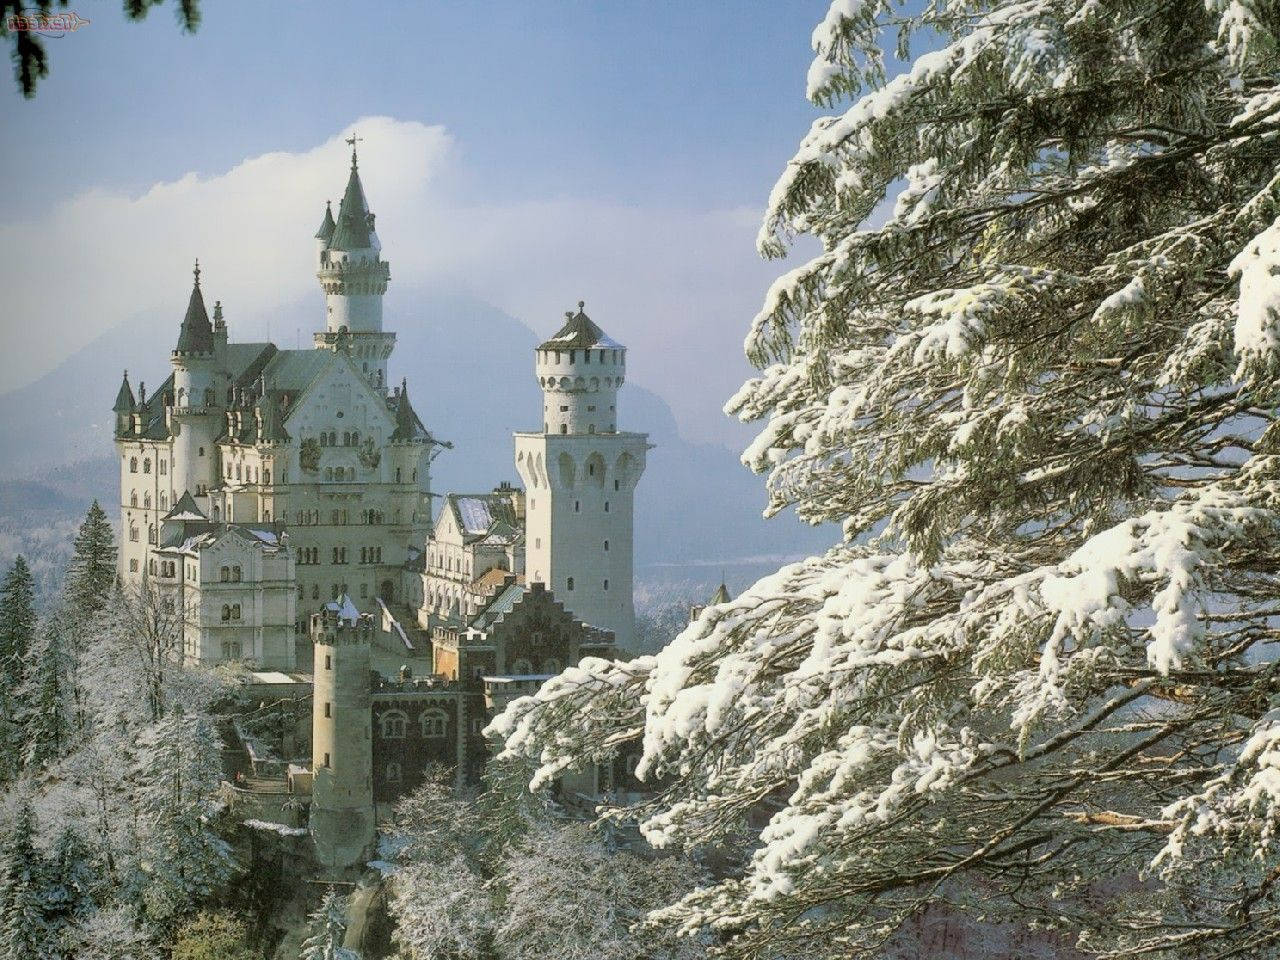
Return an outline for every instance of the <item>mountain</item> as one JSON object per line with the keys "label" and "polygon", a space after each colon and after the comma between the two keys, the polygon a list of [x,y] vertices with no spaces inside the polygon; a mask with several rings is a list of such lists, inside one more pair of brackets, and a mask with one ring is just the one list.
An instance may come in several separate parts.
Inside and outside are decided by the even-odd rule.
{"label": "mountain", "polygon": [[[537,427],[542,401],[533,373],[533,349],[540,339],[527,325],[474,298],[401,288],[386,303],[387,326],[398,333],[391,366],[394,382],[407,375],[419,416],[437,436],[454,443],[433,465],[434,491],[487,490],[503,479],[516,481],[511,431]],[[786,516],[763,522],[764,487],[727,448],[684,441],[668,405],[652,391],[628,382],[619,395],[619,426],[649,433],[654,447],[636,497],[636,566],[657,568],[758,566],[821,549],[838,535],[834,530],[814,530]],[[66,359],[57,369],[28,386],[0,396],[0,448],[11,478],[34,479],[73,501],[78,511],[94,496],[113,504],[117,497],[110,409],[124,367],[136,387],[140,380],[157,387],[169,373],[168,357],[181,318],[139,318],[119,326]],[[319,313],[319,294],[266,316],[227,317],[234,340],[265,340],[269,330],[282,348],[307,344]],[[13,488],[7,497],[0,492],[0,517],[30,501],[34,490]],[[555,328],[557,320],[549,320],[544,334]],[[595,318],[607,331],[608,317]]]}

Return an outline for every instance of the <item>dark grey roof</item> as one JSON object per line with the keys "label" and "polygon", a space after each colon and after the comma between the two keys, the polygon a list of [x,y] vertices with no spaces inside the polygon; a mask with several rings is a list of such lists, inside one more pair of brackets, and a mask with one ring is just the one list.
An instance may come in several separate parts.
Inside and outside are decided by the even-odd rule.
{"label": "dark grey roof", "polygon": [[127,371],[125,371],[122,382],[113,407],[113,412],[123,414],[132,413],[135,409],[135,399],[127,377]]}
{"label": "dark grey roof", "polygon": [[408,395],[407,380],[402,380],[401,390],[388,401],[394,408],[395,428],[390,439],[396,441],[431,440],[431,436],[413,409]]}
{"label": "dark grey roof", "polygon": [[139,436],[149,439],[167,439],[170,435],[165,413],[165,397],[172,397],[174,378],[171,373],[157,390],[142,402],[140,389],[140,401],[135,411],[141,415],[141,431]]}
{"label": "dark grey roof", "polygon": [[185,491],[165,517],[166,520],[187,520],[202,521],[208,519],[199,508],[189,492]]}
{"label": "dark grey roof", "polygon": [[324,241],[327,245],[334,233],[335,229],[335,222],[332,214],[330,201],[326,201],[326,208],[323,220],[314,238]]}
{"label": "dark grey roof", "polygon": [[269,392],[259,400],[257,407],[258,414],[261,419],[261,441],[270,443],[287,442],[291,439],[284,427],[274,392]]}
{"label": "dark grey roof", "polygon": [[464,542],[471,542],[488,537],[491,533],[509,530],[513,532],[518,530],[520,525],[509,493],[503,494],[498,493],[466,494],[451,493],[446,495],[443,509],[450,511],[463,535]]}
{"label": "dark grey roof", "polygon": [[371,217],[354,160],[348,183],[341,202],[335,230],[329,242],[330,249],[348,251],[367,249],[371,247],[372,239],[371,234],[372,228]]}
{"label": "dark grey roof", "polygon": [[526,591],[526,587],[517,583],[513,583],[495,595],[482,611],[471,620],[470,626],[482,630],[487,630],[493,623],[512,610],[523,597]]}
{"label": "dark grey roof", "polygon": [[570,312],[566,313],[566,322],[558,332],[540,345],[539,349],[606,348],[623,348],[621,344],[611,338],[584,313],[584,301],[579,301],[577,315]]}
{"label": "dark grey roof", "polygon": [[204,353],[213,351],[213,330],[205,306],[199,284],[199,273],[197,268],[195,281],[186,313],[182,322],[176,351],[187,353]]}

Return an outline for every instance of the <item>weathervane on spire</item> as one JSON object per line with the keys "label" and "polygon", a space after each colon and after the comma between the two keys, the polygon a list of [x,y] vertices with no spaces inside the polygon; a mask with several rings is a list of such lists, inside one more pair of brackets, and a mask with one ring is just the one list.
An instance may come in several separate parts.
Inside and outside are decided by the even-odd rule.
{"label": "weathervane on spire", "polygon": [[196,257],[193,270],[195,286],[199,287],[200,275],[200,269],[198,259]]}
{"label": "weathervane on spire", "polygon": [[356,143],[361,142],[363,138],[358,137],[353,130],[353,133],[351,137],[347,138],[345,142],[352,146],[352,166],[354,170],[357,166],[357,156]]}

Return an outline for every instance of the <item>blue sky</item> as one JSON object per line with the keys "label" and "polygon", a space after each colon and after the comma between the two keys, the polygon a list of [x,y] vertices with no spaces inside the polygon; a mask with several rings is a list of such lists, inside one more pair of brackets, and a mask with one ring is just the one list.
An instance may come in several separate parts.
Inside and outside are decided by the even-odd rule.
{"label": "blue sky", "polygon": [[[812,28],[826,10],[825,0],[777,2],[476,2],[376,3],[205,1],[201,28],[193,37],[179,32],[170,2],[139,24],[125,23],[117,0],[72,4],[91,24],[47,44],[52,66],[34,101],[24,101],[10,83],[4,90],[0,171],[15,185],[0,221],[0,245],[39,236],[75,199],[98,193],[134,199],[189,174],[215,179],[254,157],[313,151],[363,116],[442,127],[450,142],[447,185],[453,204],[507,210],[542,205],[567,217],[591,203],[613,212],[595,222],[601,231],[635,229],[651,246],[621,244],[617,255],[632,260],[638,288],[660,285],[671,302],[689,307],[661,336],[683,331],[700,346],[732,355],[725,376],[711,377],[696,398],[673,404],[692,437],[719,438],[716,411],[741,375],[739,343],[769,279],[784,267],[757,263],[751,243],[768,190],[818,111],[802,97]],[[46,370],[59,350],[76,347],[77,331],[0,370],[0,389]],[[596,300],[635,339],[650,320],[626,314],[635,294],[621,280],[596,291]],[[558,315],[529,284],[513,286],[497,304],[536,326]],[[660,253],[666,237],[678,246],[692,217],[720,216],[725,229],[708,231],[676,256]],[[56,252],[68,270],[96,255],[91,242]],[[380,171],[370,170],[366,184],[382,227],[400,211],[377,207]],[[80,229],[110,244],[114,223],[80,220]],[[456,216],[404,228],[467,230],[465,216]],[[483,295],[483,269],[472,264],[459,282]],[[491,264],[494,273],[519,272],[518,250]],[[659,362],[636,371],[664,396]],[[587,286],[566,263],[563,300],[577,299],[570,286]],[[335,168],[328,196],[340,193],[343,171]],[[6,283],[31,284],[12,264]],[[157,279],[134,275],[126,287]],[[171,299],[186,300],[178,281]],[[44,302],[33,288],[26,302]]]}

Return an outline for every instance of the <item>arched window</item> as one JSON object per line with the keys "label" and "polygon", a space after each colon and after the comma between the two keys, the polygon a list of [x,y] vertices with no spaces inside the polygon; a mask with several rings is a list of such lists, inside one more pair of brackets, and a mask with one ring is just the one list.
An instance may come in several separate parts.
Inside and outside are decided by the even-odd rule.
{"label": "arched window", "polygon": [[514,661],[511,668],[513,674],[518,675],[528,675],[533,673],[532,663],[527,659],[521,658]]}
{"label": "arched window", "polygon": [[143,473],[148,475],[151,471],[151,462],[150,458],[144,458],[143,463]]}
{"label": "arched window", "polygon": [[152,505],[151,495],[149,491],[144,492],[144,496],[143,501],[144,509],[150,509]]}
{"label": "arched window", "polygon": [[149,536],[148,538],[150,543],[156,544],[157,542],[156,528],[154,524],[149,524]]}
{"label": "arched window", "polygon": [[269,468],[264,468],[263,473],[263,483],[269,485],[271,482],[271,472]]}
{"label": "arched window", "polygon": [[129,468],[131,473],[138,473],[138,461],[136,457],[130,459],[130,464]]}
{"label": "arched window", "polygon": [[216,504],[213,507],[213,520],[218,521],[220,518],[221,512],[220,505]]}
{"label": "arched window", "polygon": [[343,431],[343,446],[351,446],[351,435],[349,431]]}
{"label": "arched window", "polygon": [[381,735],[384,739],[399,739],[406,737],[407,725],[407,717],[402,711],[392,710],[382,714],[379,720]]}
{"label": "arched window", "polygon": [[231,619],[231,609],[229,605],[223,604],[221,610],[221,619],[224,623]]}
{"label": "arched window", "polygon": [[603,588],[606,592],[609,588],[609,580],[604,578],[603,583]]}
{"label": "arched window", "polygon": [[574,591],[574,577],[567,577],[567,591]]}
{"label": "arched window", "polygon": [[239,621],[241,618],[241,604],[233,604],[231,610],[232,619]]}
{"label": "arched window", "polygon": [[437,738],[446,736],[446,715],[443,711],[431,709],[423,712],[420,718],[421,733],[424,738]]}
{"label": "arched window", "polygon": [[161,509],[167,509],[168,505],[168,500],[167,493],[161,492],[159,499],[159,505]]}
{"label": "arched window", "polygon": [[325,447],[328,445],[328,440],[326,432],[321,432],[319,438],[320,446]]}
{"label": "arched window", "polygon": [[390,783],[397,783],[401,782],[402,776],[402,765],[398,762],[388,762],[386,769],[386,780]]}
{"label": "arched window", "polygon": [[351,441],[353,445],[359,445],[359,435],[358,431],[353,431],[351,435]]}
{"label": "arched window", "polygon": [[609,541],[604,539],[603,544],[603,548],[605,552],[609,552]]}
{"label": "arched window", "polygon": [[230,567],[226,566],[222,566],[220,569],[219,576],[220,581],[227,582],[230,580]]}
{"label": "arched window", "polygon": [[139,529],[135,526],[131,526],[129,532],[129,537],[130,541],[135,542],[139,541]]}
{"label": "arched window", "polygon": [[231,578],[233,582],[240,582],[242,579],[242,568],[238,565],[232,567]]}
{"label": "arched window", "polygon": [[136,508],[138,505],[138,499],[136,490],[131,492],[130,497],[130,506]]}

